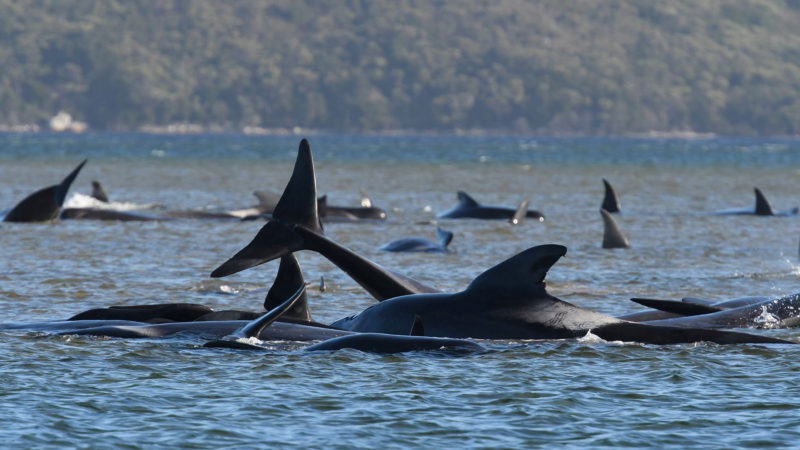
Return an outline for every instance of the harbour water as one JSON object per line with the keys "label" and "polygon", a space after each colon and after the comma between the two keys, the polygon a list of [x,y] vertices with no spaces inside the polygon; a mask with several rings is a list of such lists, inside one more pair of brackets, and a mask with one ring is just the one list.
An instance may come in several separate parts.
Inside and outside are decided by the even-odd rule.
{"label": "harbour water", "polygon": [[[301,343],[274,343],[274,352],[252,352],[202,348],[202,340],[191,337],[132,340],[53,335],[23,331],[0,332],[0,445],[8,447],[307,447],[328,448],[614,446],[678,448],[796,446],[800,435],[799,349],[786,345],[644,345],[596,340],[484,342],[494,352],[461,356],[419,352],[387,356],[351,351],[303,353]],[[680,139],[313,135],[310,140],[316,164],[319,191],[334,205],[358,205],[361,187],[389,214],[385,223],[326,223],[327,236],[385,266],[447,291],[459,291],[484,270],[529,247],[549,243],[566,245],[569,252],[548,273],[548,291],[556,297],[603,313],[619,315],[641,309],[629,297],[724,299],[749,295],[777,296],[800,291],[800,217],[717,216],[713,211],[754,206],[753,187],[759,187],[778,211],[800,205],[800,141],[787,139]],[[158,222],[61,221],[38,224],[1,223],[0,323],[62,319],[89,308],[119,304],[193,302],[219,309],[259,309],[278,268],[276,261],[218,280],[207,275],[252,239],[263,221],[181,220]],[[90,159],[70,190],[67,202],[78,202],[91,191],[91,179],[102,182],[113,202],[158,205],[166,209],[234,210],[256,204],[253,190],[281,191],[289,178],[300,137],[220,135],[168,136],[133,134],[0,134],[0,209],[8,208],[31,192],[59,181],[84,158]],[[309,300],[315,320],[328,323],[372,305],[373,299],[340,270],[317,254],[302,251],[298,257],[309,285]],[[513,227],[502,221],[436,220],[436,214],[454,206],[459,189],[483,203],[515,206],[526,197],[547,219]],[[602,178],[614,184],[623,207],[617,221],[631,242],[631,249],[602,250]],[[396,238],[416,236],[434,240],[437,225],[455,233],[448,254],[394,254],[377,250]],[[800,342],[797,329],[748,331]]]}

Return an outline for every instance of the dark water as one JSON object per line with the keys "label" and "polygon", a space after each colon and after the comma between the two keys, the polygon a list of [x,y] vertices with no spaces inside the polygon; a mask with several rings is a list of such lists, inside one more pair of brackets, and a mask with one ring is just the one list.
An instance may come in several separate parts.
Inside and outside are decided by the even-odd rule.
{"label": "dark water", "polygon": [[[698,344],[662,347],[597,341],[491,342],[494,353],[456,357],[422,353],[382,356],[352,351],[302,354],[298,343],[275,343],[275,351],[259,353],[199,348],[203,341],[191,338],[137,340],[67,337],[16,331],[0,333],[0,442],[9,447],[218,447],[222,446],[405,447],[664,446],[677,447],[796,447],[800,433],[799,350],[788,346]],[[715,210],[753,206],[753,186],[759,186],[777,210],[800,206],[800,142],[791,140],[726,140],[569,139],[502,137],[377,137],[312,135],[319,189],[334,204],[356,205],[361,187],[390,215],[385,224],[329,224],[325,230],[332,238],[382,264],[446,290],[459,290],[484,270],[530,246],[547,243],[565,244],[570,251],[548,274],[548,290],[557,297],[610,315],[638,310],[628,297],[680,298],[685,295],[718,299],[748,295],[780,295],[800,291],[798,253],[800,218],[708,215]],[[278,267],[273,262],[218,281],[207,274],[254,237],[261,223],[187,220],[158,223],[118,223],[71,221],[43,224],[1,224],[0,322],[61,319],[87,308],[125,303],[196,302],[219,308],[258,309]],[[255,204],[252,190],[281,190],[288,179],[300,137],[97,135],[65,136],[43,135],[0,135],[0,208],[7,208],[32,191],[58,181],[85,157],[90,160],[73,186],[68,202],[80,202],[95,178],[104,183],[113,201],[126,204],[160,204],[169,209],[235,209]],[[450,255],[385,254],[376,248],[401,236],[435,237],[435,214],[453,206],[460,188],[484,203],[515,205],[526,197],[547,219],[513,228],[502,222],[437,221],[455,234]],[[332,321],[372,305],[372,299],[334,265],[307,251],[298,255],[307,280],[326,279],[327,291],[311,288],[310,301],[316,320]],[[610,179],[620,195],[623,211],[617,220],[633,244],[630,250],[602,250],[601,178]],[[797,330],[758,330],[753,332],[800,341]]]}

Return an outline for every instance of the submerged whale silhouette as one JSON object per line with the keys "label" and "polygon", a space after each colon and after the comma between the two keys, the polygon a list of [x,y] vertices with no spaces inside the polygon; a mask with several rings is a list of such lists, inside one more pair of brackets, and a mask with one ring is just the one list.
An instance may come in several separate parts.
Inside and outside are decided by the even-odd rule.
{"label": "submerged whale silhouette", "polygon": [[531,248],[488,270],[473,281],[467,289],[459,293],[419,293],[424,289],[410,279],[390,272],[326,238],[322,232],[317,212],[315,176],[310,146],[304,138],[300,144],[297,160],[290,180],[273,213],[273,220],[265,224],[249,244],[211,273],[211,277],[220,277],[246,269],[301,249],[316,250],[330,259],[382,302],[369,308],[357,315],[334,322],[331,326],[352,331],[404,334],[416,328],[415,334],[439,337],[505,339],[557,339],[581,337],[590,332],[604,339],[663,344],[708,341],[719,343],[742,343],[747,342],[786,343],[778,339],[725,331],[653,326],[624,321],[575,306],[551,296],[544,289],[544,278],[548,270],[567,250],[561,245],[544,245]]}
{"label": "submerged whale silhouette", "polygon": [[453,233],[437,227],[437,236],[439,239],[439,243],[435,243],[429,240],[422,238],[404,238],[393,241],[380,247],[380,250],[392,252],[448,252],[447,248],[453,237]]}
{"label": "submerged whale silhouette", "polygon": [[10,210],[3,219],[3,221],[10,222],[37,222],[54,220],[58,217],[65,199],[67,193],[72,183],[88,160],[84,160],[69,174],[64,179],[61,183],[41,189],[29,195]]}

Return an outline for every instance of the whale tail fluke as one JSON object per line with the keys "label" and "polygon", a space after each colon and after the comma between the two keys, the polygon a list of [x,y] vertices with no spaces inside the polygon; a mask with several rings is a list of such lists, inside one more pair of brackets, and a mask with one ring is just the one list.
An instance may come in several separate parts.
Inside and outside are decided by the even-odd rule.
{"label": "whale tail fluke", "polygon": [[622,231],[616,221],[610,213],[604,209],[600,210],[604,225],[604,233],[603,237],[602,248],[610,249],[611,248],[629,248],[630,246],[628,239]]}
{"label": "whale tail fluke", "polygon": [[603,179],[604,186],[605,190],[604,198],[601,207],[610,213],[616,213],[620,211],[620,206],[618,198],[614,189],[610,183],[605,179]]}
{"label": "whale tail fluke", "polygon": [[318,211],[316,182],[313,159],[308,141],[304,138],[300,144],[293,172],[289,181],[273,211],[271,220],[264,225],[250,243],[211,273],[211,277],[224,277],[275,259],[304,248],[305,242],[295,231],[295,226],[301,226],[319,234],[323,233]]}
{"label": "whale tail fluke", "polygon": [[759,188],[755,187],[754,190],[756,199],[755,206],[755,215],[762,216],[769,216],[774,215],[773,209],[768,201]]}
{"label": "whale tail fluke", "polygon": [[3,220],[9,222],[36,222],[53,220],[57,218],[66,197],[68,190],[87,160],[84,160],[59,184],[47,187],[35,192],[24,199],[13,208],[6,216]]}
{"label": "whale tail fluke", "polygon": [[449,231],[443,229],[437,226],[437,236],[439,240],[441,248],[447,251],[447,248],[451,242],[453,238],[453,233]]}

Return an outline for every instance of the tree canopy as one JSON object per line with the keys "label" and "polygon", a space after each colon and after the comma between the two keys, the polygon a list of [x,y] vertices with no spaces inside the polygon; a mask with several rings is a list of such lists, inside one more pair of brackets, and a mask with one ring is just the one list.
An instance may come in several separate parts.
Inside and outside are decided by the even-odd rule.
{"label": "tree canopy", "polygon": [[144,125],[182,122],[216,126],[233,130],[245,127],[295,127],[348,131],[476,129],[557,134],[618,134],[685,131],[734,135],[799,135],[800,123],[800,0],[670,0],[647,2],[627,0],[480,0],[458,1],[434,0],[239,0],[232,2],[208,0],[0,0],[0,124],[42,123],[62,109],[95,129],[130,130]]}

